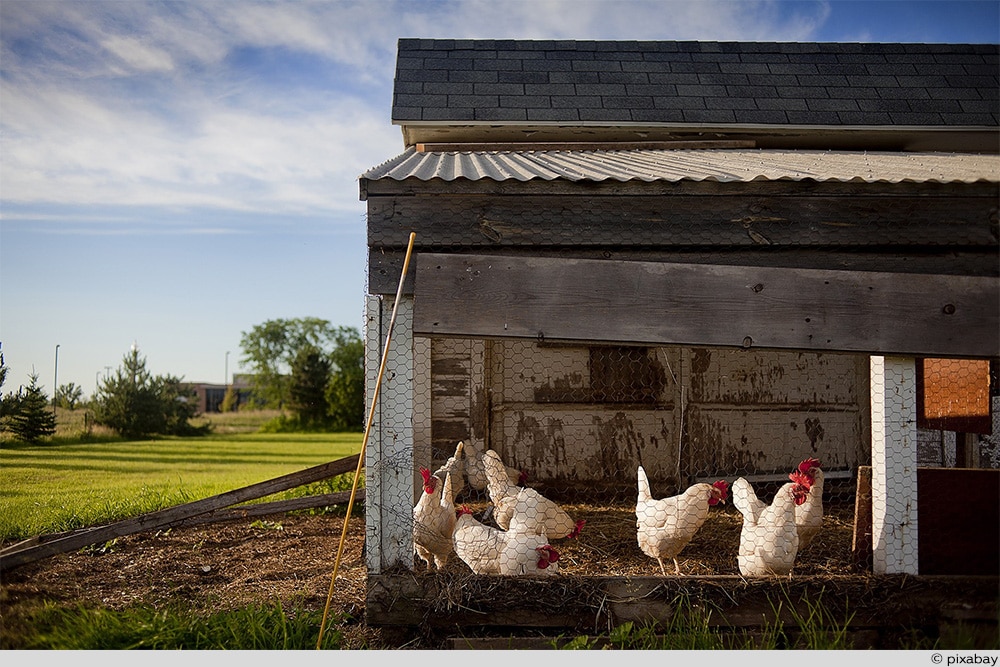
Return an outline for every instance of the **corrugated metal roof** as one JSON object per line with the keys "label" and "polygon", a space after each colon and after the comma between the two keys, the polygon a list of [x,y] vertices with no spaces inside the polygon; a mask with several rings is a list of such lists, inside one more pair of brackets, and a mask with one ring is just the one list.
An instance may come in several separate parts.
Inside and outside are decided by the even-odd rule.
{"label": "corrugated metal roof", "polygon": [[409,147],[404,153],[364,173],[361,177],[368,180],[390,179],[400,181],[409,179],[430,180],[502,180],[632,181],[703,181],[736,182],[791,180],[885,182],[1000,182],[1000,155],[986,154],[873,152],[856,151],[748,150],[615,150],[418,152]]}

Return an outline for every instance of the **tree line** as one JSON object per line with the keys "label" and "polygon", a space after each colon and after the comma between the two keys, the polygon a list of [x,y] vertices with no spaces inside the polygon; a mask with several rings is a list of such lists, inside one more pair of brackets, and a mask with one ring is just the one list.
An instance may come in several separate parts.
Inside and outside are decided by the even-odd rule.
{"label": "tree line", "polygon": [[[361,431],[364,423],[364,344],[356,328],[337,326],[318,318],[271,319],[241,334],[242,363],[252,384],[249,402],[240,409],[279,409],[282,414],[266,426],[269,430],[292,431]],[[199,414],[195,389],[174,375],[154,375],[147,370],[145,357],[133,346],[115,371],[102,378],[89,402],[83,402],[81,389],[71,382],[56,389],[54,403],[71,410],[81,407],[89,410],[94,424],[105,426],[125,438],[139,438],[160,435],[196,435],[207,430],[190,423]],[[29,384],[14,392],[2,393],[8,369],[0,352],[0,431],[10,432],[16,440],[34,444],[56,432],[56,417],[36,373],[29,374]],[[221,409],[234,409],[237,403],[230,385]]]}

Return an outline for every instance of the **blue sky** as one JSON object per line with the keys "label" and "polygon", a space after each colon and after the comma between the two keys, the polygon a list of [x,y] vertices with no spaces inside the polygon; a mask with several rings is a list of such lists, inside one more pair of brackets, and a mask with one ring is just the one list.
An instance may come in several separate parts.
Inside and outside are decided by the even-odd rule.
{"label": "blue sky", "polygon": [[401,38],[642,39],[777,41],[1000,42],[1000,1],[834,1],[502,0],[258,2],[248,0],[98,1],[1,0],[0,5],[0,346],[10,370],[2,392],[14,391],[34,371],[50,396],[54,384],[77,383],[88,396],[107,367],[115,369],[135,342],[152,373],[218,384],[240,369],[240,338],[258,324],[277,318],[316,317],[363,332],[366,276],[365,209],[359,198],[357,176],[403,151],[402,132],[389,122],[396,41]]}

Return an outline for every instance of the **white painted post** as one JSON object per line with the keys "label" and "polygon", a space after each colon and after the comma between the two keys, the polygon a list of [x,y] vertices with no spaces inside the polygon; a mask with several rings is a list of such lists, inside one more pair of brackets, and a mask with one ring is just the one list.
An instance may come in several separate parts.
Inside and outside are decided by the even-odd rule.
{"label": "white painted post", "polygon": [[917,470],[916,383],[915,360],[910,358],[872,356],[870,360],[872,440],[872,515],[873,569],[876,574],[918,574]]}
{"label": "white painted post", "polygon": [[[366,489],[365,506],[367,566],[369,574],[379,574],[397,565],[413,568],[412,515],[414,486],[413,441],[413,387],[414,381],[412,324],[413,298],[403,296],[396,310],[396,318],[365,454]],[[370,411],[393,308],[394,297],[371,295],[366,300],[366,411]]]}

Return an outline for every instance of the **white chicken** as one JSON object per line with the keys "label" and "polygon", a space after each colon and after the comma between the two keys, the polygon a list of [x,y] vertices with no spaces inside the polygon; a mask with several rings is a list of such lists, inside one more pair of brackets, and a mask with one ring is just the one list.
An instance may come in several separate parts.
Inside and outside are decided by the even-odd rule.
{"label": "white chicken", "polygon": [[743,517],[738,556],[739,571],[746,576],[790,575],[798,552],[799,543],[798,530],[795,524],[795,508],[805,500],[808,489],[798,482],[788,482],[779,489],[770,505],[742,502],[748,498],[758,500],[748,481],[741,477],[733,482],[733,502]]}
{"label": "white chicken", "polygon": [[459,441],[456,447],[454,454],[439,468],[434,472],[434,476],[440,479],[445,479],[447,475],[451,474],[452,494],[453,500],[458,498],[465,487],[465,460],[463,455],[464,451],[464,441]]}
{"label": "white chicken", "polygon": [[793,482],[797,482],[809,490],[803,503],[795,507],[795,521],[798,529],[799,541],[798,548],[800,552],[809,545],[820,531],[823,523],[823,496],[824,476],[818,460],[814,458],[808,458],[799,464],[797,471],[791,473],[790,478]]}
{"label": "white chicken", "polygon": [[[802,461],[796,470],[789,474],[789,479],[809,490],[803,502],[795,506],[795,521],[799,538],[798,551],[800,552],[809,544],[822,528],[823,514],[823,474],[818,459],[809,458]],[[732,488],[733,504],[745,518],[749,516],[755,524],[759,514],[767,505],[757,497],[748,480],[741,478],[735,481]]]}
{"label": "white chicken", "polygon": [[524,524],[527,530],[538,530],[540,526],[549,540],[578,536],[585,523],[583,520],[576,521],[555,502],[530,487],[522,487],[511,483],[507,469],[500,457],[494,450],[490,449],[484,453],[483,461],[488,483],[487,487],[493,507],[493,519],[501,529],[508,530],[513,522],[518,521]]}
{"label": "white chicken", "polygon": [[677,556],[689,543],[707,519],[710,507],[726,501],[729,485],[722,479],[711,484],[699,483],[692,485],[680,494],[660,499],[652,498],[648,478],[643,467],[638,466],[638,495],[636,507],[637,544],[644,554],[658,560],[662,575],[666,575],[664,559],[669,558],[673,560],[676,574],[680,575],[681,571]]}
{"label": "white chicken", "polygon": [[423,491],[413,510],[413,536],[414,552],[426,563],[428,570],[444,568],[453,552],[453,532],[456,519],[450,474],[446,475],[443,482],[426,468],[420,468],[423,479]]}
{"label": "white chicken", "polygon": [[[465,471],[468,482],[471,487],[480,491],[487,488],[488,482],[485,470],[484,453],[479,450],[478,446],[473,439],[465,445]],[[516,486],[523,485],[528,475],[523,471],[505,465],[509,483]]]}
{"label": "white chicken", "polygon": [[487,525],[477,520],[467,508],[463,507],[458,510],[453,535],[453,546],[455,554],[476,574],[512,576],[551,576],[557,574],[559,554],[548,542],[545,535],[529,529],[523,524],[516,521],[505,531]]}

